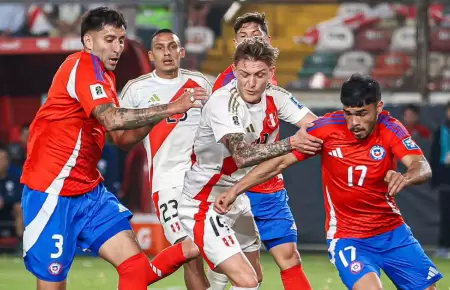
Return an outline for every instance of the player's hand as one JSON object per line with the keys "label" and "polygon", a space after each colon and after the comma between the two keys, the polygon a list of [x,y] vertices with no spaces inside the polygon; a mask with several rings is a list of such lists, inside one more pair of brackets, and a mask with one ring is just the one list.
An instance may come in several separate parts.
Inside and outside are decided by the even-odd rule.
{"label": "player's hand", "polygon": [[313,126],[315,124],[309,123],[304,126],[298,130],[296,134],[290,137],[290,143],[293,149],[297,150],[305,154],[313,155],[322,149],[322,145],[323,141],[322,140],[307,133],[307,129]]}
{"label": "player's hand", "polygon": [[390,196],[394,196],[398,194],[407,184],[407,178],[400,173],[393,170],[389,170],[386,175],[384,179],[385,182],[388,183],[388,193]]}
{"label": "player's hand", "polygon": [[217,197],[214,205],[214,209],[217,213],[221,214],[225,214],[230,210],[232,205],[235,201],[237,197],[237,196],[234,192],[228,191],[223,193],[222,193]]}
{"label": "player's hand", "polygon": [[186,113],[190,108],[202,108],[204,103],[209,97],[208,93],[205,89],[200,87],[195,87],[197,88],[192,88],[188,89],[175,101],[169,104],[169,106],[172,106],[176,114]]}

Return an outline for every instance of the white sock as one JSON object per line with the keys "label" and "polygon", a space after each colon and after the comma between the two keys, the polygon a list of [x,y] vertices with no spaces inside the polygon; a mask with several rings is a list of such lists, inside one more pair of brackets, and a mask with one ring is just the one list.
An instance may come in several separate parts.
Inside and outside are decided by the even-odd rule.
{"label": "white sock", "polygon": [[229,289],[232,290],[258,290],[259,288],[259,286],[254,288],[245,288],[233,286]]}
{"label": "white sock", "polygon": [[210,286],[210,290],[225,290],[226,287],[228,283],[228,278],[226,275],[215,272],[208,268],[207,277],[211,287]]}

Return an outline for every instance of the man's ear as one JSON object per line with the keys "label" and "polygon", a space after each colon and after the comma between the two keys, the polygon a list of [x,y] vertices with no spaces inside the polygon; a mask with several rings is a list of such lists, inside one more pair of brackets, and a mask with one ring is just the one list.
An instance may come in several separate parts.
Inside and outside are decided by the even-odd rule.
{"label": "man's ear", "polygon": [[150,49],[148,52],[149,60],[152,62],[154,62],[154,56],[152,51]]}
{"label": "man's ear", "polygon": [[92,50],[93,48],[93,39],[91,34],[87,33],[83,36],[84,45],[87,49],[88,50]]}
{"label": "man's ear", "polygon": [[384,106],[384,102],[382,101],[381,101],[377,104],[377,113],[378,115],[381,114],[382,110],[383,111]]}

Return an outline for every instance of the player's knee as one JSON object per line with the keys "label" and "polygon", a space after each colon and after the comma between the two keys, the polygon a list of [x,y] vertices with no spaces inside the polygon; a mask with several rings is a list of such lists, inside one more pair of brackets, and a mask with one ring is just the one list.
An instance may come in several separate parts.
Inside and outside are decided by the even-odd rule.
{"label": "player's knee", "polygon": [[258,287],[259,283],[258,278],[255,272],[252,268],[250,269],[253,271],[246,271],[242,269],[243,270],[241,273],[240,277],[235,282],[235,286],[237,286],[243,288],[250,288],[250,289]]}
{"label": "player's knee", "polygon": [[182,241],[181,242],[182,246],[183,254],[186,259],[193,259],[197,258],[200,254],[200,252],[198,248],[194,242],[191,239],[187,238]]}
{"label": "player's knee", "polygon": [[298,252],[295,244],[291,243],[287,244],[283,244],[271,250],[272,254],[274,257],[281,271],[289,269],[293,267],[301,264],[301,260],[299,252]]}

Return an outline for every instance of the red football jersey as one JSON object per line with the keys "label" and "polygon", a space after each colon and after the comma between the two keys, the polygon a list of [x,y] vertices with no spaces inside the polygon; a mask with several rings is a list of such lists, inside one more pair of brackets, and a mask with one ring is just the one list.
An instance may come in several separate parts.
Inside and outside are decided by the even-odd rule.
{"label": "red football jersey", "polygon": [[105,70],[103,65],[99,58],[86,52],[77,52],[67,57],[56,73],[48,93],[48,99],[38,112],[30,127],[30,133],[27,148],[27,159],[24,165],[21,182],[33,189],[51,194],[66,196],[80,195],[89,192],[104,180],[97,168],[97,164],[100,159],[104,145],[106,132],[104,128],[91,113],[95,106],[107,103],[113,103],[118,107],[118,102],[115,87],[115,77],[113,73]]}
{"label": "red football jersey", "polygon": [[[272,193],[284,189],[284,182],[280,175],[273,178],[265,182],[250,189],[249,191],[261,193]],[[235,77],[232,68],[231,64],[226,70],[219,75],[214,83],[213,88],[213,92],[221,88],[231,82]],[[277,85],[277,80],[274,74],[270,84]],[[275,140],[275,142],[279,140],[279,133]]]}
{"label": "red football jersey", "polygon": [[[308,129],[310,134],[324,140],[321,156],[323,189],[326,213],[326,223],[327,239],[344,238],[363,238],[372,237],[394,229],[404,223],[403,219],[394,199],[388,195],[388,186],[384,179],[389,169],[396,170],[398,160],[407,155],[423,155],[423,153],[400,122],[384,111],[380,115],[374,132],[367,138],[363,140],[356,139],[348,129],[346,123],[343,111],[336,112],[327,114],[314,122],[314,126]],[[310,156],[297,152],[293,152],[299,160],[304,160]]]}

